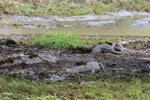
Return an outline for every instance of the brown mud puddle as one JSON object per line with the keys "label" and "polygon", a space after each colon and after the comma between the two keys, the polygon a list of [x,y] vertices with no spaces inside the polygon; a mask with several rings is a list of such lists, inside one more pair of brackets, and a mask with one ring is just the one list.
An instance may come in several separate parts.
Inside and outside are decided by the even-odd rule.
{"label": "brown mud puddle", "polygon": [[61,80],[65,79],[69,76],[65,72],[66,69],[68,69],[72,68],[76,66],[84,65],[89,62],[98,62],[103,64],[104,68],[94,73],[98,73],[114,77],[126,77],[124,76],[128,74],[143,75],[150,76],[150,50],[149,48],[142,50],[137,50],[124,52],[119,55],[117,55],[109,53],[102,53],[92,54],[88,51],[86,52],[80,49],[59,49],[61,50],[56,49],[52,49],[40,47],[22,46],[10,46],[0,45],[0,73],[3,74],[12,76],[19,77],[31,80]]}

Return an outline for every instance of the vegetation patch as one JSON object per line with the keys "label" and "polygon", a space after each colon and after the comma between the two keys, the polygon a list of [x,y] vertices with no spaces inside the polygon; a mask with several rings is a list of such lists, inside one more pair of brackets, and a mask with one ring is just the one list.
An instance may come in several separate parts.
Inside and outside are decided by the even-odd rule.
{"label": "vegetation patch", "polygon": [[[139,49],[149,47],[149,45],[148,45],[150,41],[149,36],[127,36],[129,35],[125,36],[113,35],[114,36],[108,35],[100,35],[99,38],[84,38],[81,40],[87,44],[87,45],[92,46],[94,45],[106,43],[111,44],[115,42],[129,40],[137,40],[137,42],[136,43],[132,43],[127,45],[125,45],[125,47],[133,49],[137,49],[138,48]],[[139,39],[139,43],[138,41]]]}
{"label": "vegetation patch", "polygon": [[[25,80],[21,80],[19,79],[1,76],[0,79],[0,99],[5,100],[16,100],[20,99],[23,100],[121,100],[150,100],[150,94],[149,96],[150,90],[150,86],[149,81],[150,83],[150,78],[145,78],[141,79],[139,78],[121,79],[106,78],[98,79],[94,81],[88,79],[88,81],[80,80],[80,83],[76,82],[76,80],[72,81],[68,80],[64,81],[60,81],[54,82],[50,81],[40,82],[33,82]],[[92,76],[89,74],[85,77],[90,77],[90,79],[93,79],[96,75]],[[83,77],[77,77],[80,79],[85,76],[81,76]]]}
{"label": "vegetation patch", "polygon": [[39,97],[29,97],[25,100],[61,100],[61,99],[56,97],[56,96],[49,95],[47,96],[43,95]]}
{"label": "vegetation patch", "polygon": [[115,9],[111,4],[107,4],[107,6],[105,3],[99,2],[95,2],[95,4],[91,6],[92,9],[95,14],[100,14],[106,11],[113,12],[111,11],[115,11]]}
{"label": "vegetation patch", "polygon": [[15,22],[10,24],[13,26],[17,26],[15,27],[22,26],[23,26],[23,24]]}
{"label": "vegetation patch", "polygon": [[63,16],[78,15],[88,14],[91,13],[100,14],[106,11],[116,11],[120,9],[124,9],[132,11],[145,11],[149,12],[150,10],[150,5],[149,7],[150,1],[150,0],[0,0],[0,13],[13,14],[34,15],[59,15]]}
{"label": "vegetation patch", "polygon": [[39,36],[38,38],[33,41],[34,46],[35,45],[42,46],[46,46],[52,48],[75,48],[84,46],[86,45],[82,42],[80,40],[77,34],[73,32],[61,31],[63,32],[59,32],[49,33],[43,36]]}

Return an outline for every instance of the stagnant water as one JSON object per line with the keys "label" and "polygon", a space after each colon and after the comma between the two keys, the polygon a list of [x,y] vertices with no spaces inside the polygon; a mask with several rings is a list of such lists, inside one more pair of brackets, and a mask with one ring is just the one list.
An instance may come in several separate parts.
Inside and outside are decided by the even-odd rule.
{"label": "stagnant water", "polygon": [[0,34],[10,35],[14,34],[16,35],[20,35],[39,34],[43,34],[51,31],[64,30],[72,30],[77,32],[78,34],[83,35],[121,35],[126,36],[124,35],[144,36],[150,36],[150,13],[141,12],[137,12],[119,11],[121,12],[113,13],[106,13],[102,15],[84,15],[80,16],[64,17],[53,16],[49,17],[38,17],[18,16],[12,16],[4,15],[0,16]]}

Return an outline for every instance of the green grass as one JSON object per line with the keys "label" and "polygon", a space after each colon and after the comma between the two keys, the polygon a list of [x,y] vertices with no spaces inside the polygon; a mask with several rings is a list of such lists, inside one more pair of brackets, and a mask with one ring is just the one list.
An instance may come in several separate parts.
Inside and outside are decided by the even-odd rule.
{"label": "green grass", "polygon": [[[69,31],[60,30],[58,31],[52,32],[45,35],[39,34],[41,35],[37,36],[34,40],[29,39],[27,43],[25,44],[30,44],[31,42],[32,41],[33,41],[33,45],[38,46],[44,46],[52,48],[70,48],[70,47],[74,48],[79,47],[83,47],[87,48],[98,44],[107,43],[112,43],[120,41],[129,40],[140,40],[139,42],[131,43],[127,45],[125,45],[127,48],[132,49],[140,49],[149,48],[150,37],[148,36],[132,36],[128,35],[124,36],[118,35],[96,35],[100,37],[99,38],[83,38],[83,37],[81,38],[80,36],[85,36],[83,35],[78,35],[73,31],[67,30]],[[91,37],[93,36],[92,34]],[[90,35],[88,36],[90,37]]]}
{"label": "green grass", "polygon": [[77,34],[73,32],[69,31],[68,32],[66,31],[62,31],[58,32],[60,31],[57,32],[49,33],[45,35],[41,36],[40,36],[33,41],[33,45],[42,46],[46,46],[52,48],[73,48],[82,47],[86,45],[82,42],[80,40]]}
{"label": "green grass", "polygon": [[132,43],[128,45],[127,44],[127,48],[136,49],[145,48],[146,46],[147,45],[148,45],[150,41],[150,37],[148,36],[127,36],[129,35],[126,36],[112,35],[113,36],[109,35],[100,35],[99,34],[100,38],[85,38],[81,40],[87,44],[87,45],[91,46],[104,43],[112,43],[120,41],[129,40],[139,40],[141,41],[136,43]]}
{"label": "green grass", "polygon": [[106,11],[116,11],[120,9],[126,9],[132,11],[145,11],[149,12],[150,10],[150,0],[99,0],[95,2],[90,3],[82,2],[80,1],[86,1],[84,0],[77,0],[80,2],[69,2],[74,0],[44,0],[40,3],[39,4],[38,0],[0,0],[0,13],[13,14],[31,15],[59,15],[63,16],[78,15],[88,14],[91,13],[100,14]]}
{"label": "green grass", "polygon": [[91,7],[93,12],[96,14],[102,14],[102,13],[107,11],[110,12],[115,11],[115,8],[111,5],[113,4],[108,4],[106,5],[105,3],[97,2],[95,3],[93,3],[95,4]]}
{"label": "green grass", "polygon": [[150,0],[118,0],[116,1],[114,0],[113,4],[118,8],[121,9],[126,9],[131,11],[135,10],[136,11],[148,11],[149,13],[150,9],[150,6],[147,5],[150,5]]}
{"label": "green grass", "polygon": [[25,100],[60,100],[62,99],[58,98],[55,96],[48,95],[48,96],[43,95],[39,97],[30,97]]}
{"label": "green grass", "polygon": [[[49,81],[45,82],[32,82],[30,81],[1,76],[0,79],[0,99],[3,100],[150,100],[150,86],[149,81],[150,83],[150,78],[146,78],[145,80],[139,78],[123,79],[104,78],[95,80],[92,80],[93,77],[87,81],[83,80],[86,84],[81,84],[74,80],[75,81],[68,80],[64,81],[52,82]],[[89,78],[90,74],[88,74]],[[81,76],[80,79],[82,79]]]}
{"label": "green grass", "polygon": [[23,24],[15,22],[11,23],[12,26],[16,26],[16,27],[20,26],[24,25]]}

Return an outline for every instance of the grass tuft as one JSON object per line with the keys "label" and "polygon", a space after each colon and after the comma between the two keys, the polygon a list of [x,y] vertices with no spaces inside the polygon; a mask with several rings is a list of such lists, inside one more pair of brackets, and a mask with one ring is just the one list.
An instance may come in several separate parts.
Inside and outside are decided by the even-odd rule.
{"label": "grass tuft", "polygon": [[38,38],[33,41],[33,45],[40,46],[46,46],[52,48],[75,48],[85,46],[83,42],[81,42],[77,34],[73,32],[61,31],[63,32],[59,32],[49,33],[43,36],[38,37]]}

